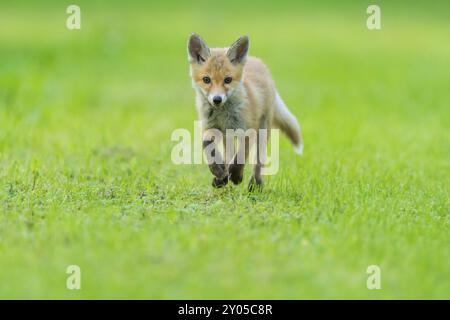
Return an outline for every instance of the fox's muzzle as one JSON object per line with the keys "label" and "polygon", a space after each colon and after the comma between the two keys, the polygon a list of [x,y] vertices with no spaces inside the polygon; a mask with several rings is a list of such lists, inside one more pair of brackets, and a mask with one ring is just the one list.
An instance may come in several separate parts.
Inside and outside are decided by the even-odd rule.
{"label": "fox's muzzle", "polygon": [[226,101],[226,95],[210,95],[208,98],[209,103],[213,106],[219,106],[223,105]]}
{"label": "fox's muzzle", "polygon": [[222,97],[220,96],[214,96],[213,99],[212,98],[214,104],[216,105],[220,105],[222,102]]}

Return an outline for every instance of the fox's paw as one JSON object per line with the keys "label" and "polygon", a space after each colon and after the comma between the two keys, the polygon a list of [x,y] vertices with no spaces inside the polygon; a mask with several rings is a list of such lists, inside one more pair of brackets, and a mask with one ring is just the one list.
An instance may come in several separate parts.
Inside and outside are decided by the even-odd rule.
{"label": "fox's paw", "polygon": [[233,164],[229,166],[229,172],[231,181],[236,185],[241,183],[243,179],[243,165],[239,165]]}
{"label": "fox's paw", "polygon": [[262,191],[263,187],[263,184],[262,179],[257,179],[254,177],[252,177],[249,182],[248,189],[249,192],[258,192]]}
{"label": "fox's paw", "polygon": [[226,178],[219,179],[216,177],[213,178],[212,182],[212,186],[215,188],[221,188],[227,185],[228,181],[228,176],[224,177]]}
{"label": "fox's paw", "polygon": [[220,164],[214,163],[210,165],[210,170],[213,175],[219,180],[224,180],[222,179],[228,178],[228,173],[224,164]]}

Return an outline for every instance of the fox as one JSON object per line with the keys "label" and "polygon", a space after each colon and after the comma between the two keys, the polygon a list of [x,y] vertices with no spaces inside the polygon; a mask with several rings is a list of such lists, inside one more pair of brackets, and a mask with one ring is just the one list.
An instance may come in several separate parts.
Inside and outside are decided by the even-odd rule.
{"label": "fox", "polygon": [[[243,180],[245,164],[248,162],[249,150],[256,146],[256,159],[248,186],[248,191],[261,190],[263,183],[261,171],[263,166],[260,155],[260,148],[266,148],[271,129],[279,129],[286,135],[293,145],[295,153],[302,155],[304,146],[300,125],[296,118],[289,110],[281,98],[277,90],[273,79],[267,67],[259,58],[248,56],[249,48],[249,39],[247,35],[242,36],[228,47],[224,48],[209,48],[205,41],[195,32],[189,35],[187,47],[190,73],[193,88],[196,94],[196,108],[202,128],[202,147],[208,162],[209,168],[213,176],[212,186],[216,188],[224,187],[230,181],[236,185],[240,184]],[[257,130],[266,129],[269,133],[266,138],[257,136],[256,140],[245,137],[244,142],[238,145],[235,154],[227,154],[223,147],[223,156],[218,148],[221,142],[225,147],[228,129],[245,131],[249,129]],[[217,141],[216,136],[210,134],[212,129],[222,133],[222,141]]]}

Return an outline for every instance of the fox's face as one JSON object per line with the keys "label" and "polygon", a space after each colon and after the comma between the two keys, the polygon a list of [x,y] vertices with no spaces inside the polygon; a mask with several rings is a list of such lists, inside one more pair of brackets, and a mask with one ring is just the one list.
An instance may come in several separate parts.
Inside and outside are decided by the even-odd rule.
{"label": "fox's face", "polygon": [[209,49],[205,42],[196,34],[192,34],[189,39],[188,46],[189,59],[191,66],[191,75],[194,85],[202,94],[212,107],[218,107],[225,104],[228,98],[232,96],[236,87],[241,84],[243,70],[249,46],[249,40],[247,36],[242,37],[235,42],[229,49]]}

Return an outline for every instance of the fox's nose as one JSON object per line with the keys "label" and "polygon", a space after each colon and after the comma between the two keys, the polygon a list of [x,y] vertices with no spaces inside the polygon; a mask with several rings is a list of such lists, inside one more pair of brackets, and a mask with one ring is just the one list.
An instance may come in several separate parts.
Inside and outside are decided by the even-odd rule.
{"label": "fox's nose", "polygon": [[216,105],[218,105],[222,102],[222,98],[219,96],[214,96],[213,99],[213,103]]}

